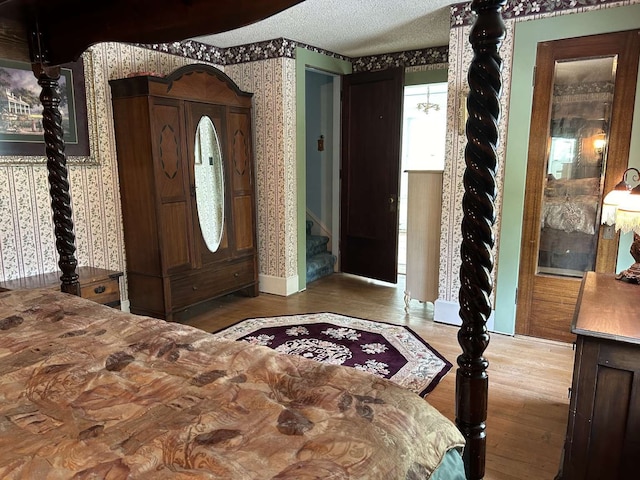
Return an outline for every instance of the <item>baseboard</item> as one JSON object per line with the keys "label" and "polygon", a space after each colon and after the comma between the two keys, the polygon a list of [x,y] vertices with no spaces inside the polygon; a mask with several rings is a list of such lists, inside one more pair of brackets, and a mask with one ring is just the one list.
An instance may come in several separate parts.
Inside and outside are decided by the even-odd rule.
{"label": "baseboard", "polygon": [[298,292],[298,287],[299,277],[296,275],[286,278],[272,276],[260,274],[259,277],[259,288],[260,292],[284,296],[288,296]]}
{"label": "baseboard", "polygon": [[[437,299],[434,303],[434,321],[447,324],[459,326],[463,323],[459,315],[460,305],[456,302],[446,301]],[[487,329],[492,332],[495,332],[494,325],[494,311],[493,309],[487,322]]]}
{"label": "baseboard", "polygon": [[125,312],[129,313],[130,311],[130,301],[128,300],[123,300],[125,301],[121,301],[120,308],[123,312]]}

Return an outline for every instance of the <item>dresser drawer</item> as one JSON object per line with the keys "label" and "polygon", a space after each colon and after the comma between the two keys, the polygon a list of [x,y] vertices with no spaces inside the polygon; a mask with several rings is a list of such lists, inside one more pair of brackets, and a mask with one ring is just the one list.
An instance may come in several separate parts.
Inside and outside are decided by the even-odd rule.
{"label": "dresser drawer", "polygon": [[86,284],[81,283],[81,297],[102,304],[112,306],[116,306],[120,304],[120,299],[119,282],[118,278],[106,278],[101,280]]}
{"label": "dresser drawer", "polygon": [[171,282],[171,288],[172,310],[175,311],[205,300],[232,292],[255,283],[254,257],[227,264],[216,264],[209,267],[205,267],[192,274],[172,277]]}

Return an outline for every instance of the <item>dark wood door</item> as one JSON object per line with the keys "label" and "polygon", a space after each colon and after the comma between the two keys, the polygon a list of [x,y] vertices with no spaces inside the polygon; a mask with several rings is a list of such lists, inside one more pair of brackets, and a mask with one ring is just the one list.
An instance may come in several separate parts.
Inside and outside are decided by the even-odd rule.
{"label": "dark wood door", "polygon": [[607,235],[599,223],[603,197],[620,181],[628,163],[640,41],[637,30],[544,42],[538,44],[527,167],[516,324],[516,333],[570,342],[576,340],[570,329],[581,280],[585,271],[613,273],[617,264],[618,235]]}
{"label": "dark wood door", "polygon": [[340,244],[341,268],[343,272],[394,283],[397,282],[398,204],[401,132],[403,96],[404,70],[399,68],[381,71],[352,74],[343,76],[342,120],[341,216],[341,239]]}

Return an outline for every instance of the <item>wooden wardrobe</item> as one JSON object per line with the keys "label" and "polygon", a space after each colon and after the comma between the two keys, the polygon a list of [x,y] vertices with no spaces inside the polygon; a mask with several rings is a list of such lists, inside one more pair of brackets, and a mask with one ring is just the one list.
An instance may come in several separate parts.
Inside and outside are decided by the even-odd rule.
{"label": "wooden wardrobe", "polygon": [[[251,126],[251,94],[242,91],[223,72],[206,65],[189,65],[178,69],[166,77],[138,76],[110,81],[112,96],[127,264],[128,288],[131,312],[172,320],[196,305],[223,295],[238,291],[253,296],[258,294],[255,207]],[[217,187],[205,188],[197,182],[196,169],[209,164],[219,173]],[[199,141],[202,121],[207,124],[214,140],[209,153],[203,157]],[[208,217],[218,224],[217,244],[212,247],[202,233]],[[203,201],[203,191],[211,188],[216,192]]]}

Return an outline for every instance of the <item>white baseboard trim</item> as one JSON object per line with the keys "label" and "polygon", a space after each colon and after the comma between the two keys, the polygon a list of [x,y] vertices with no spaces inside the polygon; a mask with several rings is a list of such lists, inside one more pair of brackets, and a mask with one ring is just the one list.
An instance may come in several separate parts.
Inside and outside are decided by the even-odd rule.
{"label": "white baseboard trim", "polygon": [[130,313],[130,301],[128,300],[123,300],[125,301],[121,301],[120,309],[124,312]]}
{"label": "white baseboard trim", "polygon": [[272,276],[260,274],[259,277],[259,292],[273,294],[283,296],[288,296],[298,292],[298,284],[299,280],[297,275],[286,278]]}
{"label": "white baseboard trim", "polygon": [[[459,315],[460,305],[456,302],[446,301],[438,299],[434,303],[434,321],[447,324],[459,326],[463,323]],[[495,332],[494,325],[495,322],[494,317],[494,313],[493,309],[487,322],[487,329],[492,332]]]}

